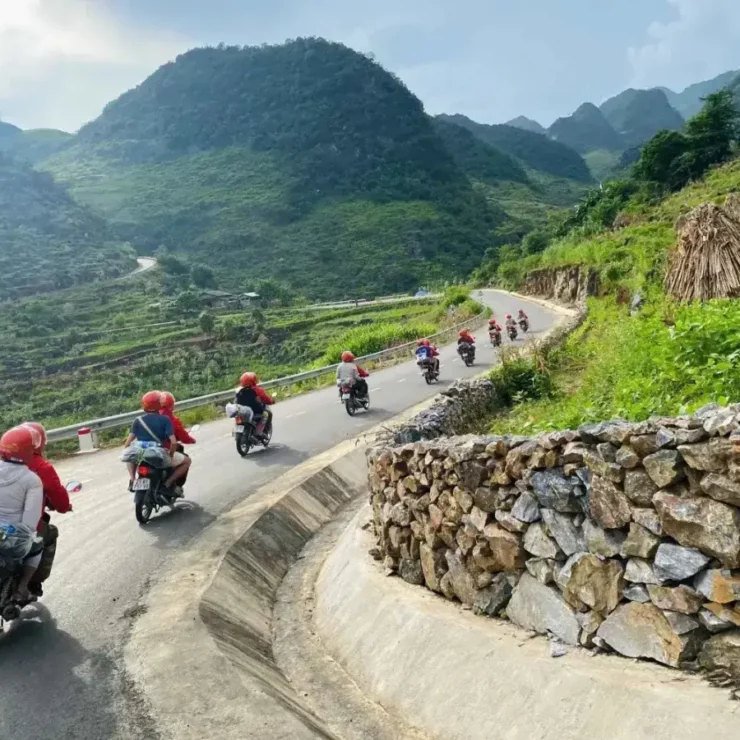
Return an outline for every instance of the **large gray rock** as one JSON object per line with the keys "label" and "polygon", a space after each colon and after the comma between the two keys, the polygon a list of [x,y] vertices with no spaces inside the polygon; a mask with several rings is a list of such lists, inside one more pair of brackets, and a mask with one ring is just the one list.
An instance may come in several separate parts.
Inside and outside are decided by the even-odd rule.
{"label": "large gray rock", "polygon": [[697,548],[717,558],[727,567],[734,568],[740,566],[740,510],[711,499],[699,498],[679,498],[660,491],[654,498],[654,505],[660,517],[662,526],[665,533],[683,545]]}
{"label": "large gray rock", "polygon": [[687,464],[694,469],[707,472],[721,472],[725,469],[733,446],[727,438],[716,438],[704,443],[678,446],[678,450]]}
{"label": "large gray rock", "polygon": [[621,598],[623,586],[623,567],[618,561],[610,559],[604,561],[589,553],[578,553],[570,558],[559,574],[559,580],[562,585],[564,598],[574,608],[579,609],[581,604],[585,604],[604,617],[615,609]]}
{"label": "large gray rock", "polygon": [[701,624],[712,634],[716,634],[734,629],[734,625],[717,616],[712,612],[707,609],[702,609],[699,613],[698,617]]}
{"label": "large gray rock", "polygon": [[697,614],[702,606],[704,600],[702,596],[693,589],[682,584],[674,588],[655,585],[648,585],[647,588],[651,601],[661,609],[684,614]]}
{"label": "large gray rock", "polygon": [[738,507],[740,507],[740,483],[734,481],[727,477],[714,473],[708,473],[701,479],[701,487],[702,491],[715,500]]}
{"label": "large gray rock", "polygon": [[532,523],[538,521],[541,517],[539,506],[536,498],[530,492],[524,492],[519,497],[512,508],[511,513],[517,520],[527,523]]}
{"label": "large gray rock", "polygon": [[512,578],[503,573],[499,573],[493,579],[489,586],[478,591],[473,606],[473,611],[477,614],[493,617],[498,615],[505,608],[509,601],[513,592]]}
{"label": "large gray rock", "polygon": [[652,433],[652,434],[639,435],[631,438],[630,444],[636,452],[641,458],[655,453],[658,449],[656,434]]}
{"label": "large gray rock", "polygon": [[711,436],[715,436],[725,434],[729,434],[735,427],[734,421],[735,413],[732,409],[722,409],[707,417],[704,421],[703,428],[705,432]]}
{"label": "large gray rock", "polygon": [[644,458],[643,463],[645,469],[653,482],[660,488],[665,488],[674,484],[683,479],[685,475],[683,468],[681,455],[675,450],[661,450]]}
{"label": "large gray rock", "polygon": [[474,603],[477,591],[477,585],[474,578],[467,569],[460,553],[447,550],[446,555],[450,584],[455,596],[465,605],[472,607]]}
{"label": "large gray rock", "polygon": [[423,585],[425,581],[421,563],[417,560],[404,558],[400,560],[398,568],[398,573],[401,578],[412,585]]}
{"label": "large gray rock", "polygon": [[529,525],[513,516],[511,512],[501,510],[497,510],[495,514],[495,519],[500,525],[509,531],[520,534],[525,532]]}
{"label": "large gray rock", "polygon": [[578,645],[580,628],[573,609],[565,601],[557,589],[551,586],[544,585],[528,573],[524,573],[515,589],[506,611],[508,618],[515,624],[521,627],[541,634],[552,633],[566,643],[572,645]]}
{"label": "large gray rock", "polygon": [[621,554],[623,558],[636,557],[646,559],[651,558],[655,553],[660,543],[660,538],[653,534],[644,527],[632,521],[628,536],[624,542],[621,550]]}
{"label": "large gray rock", "polygon": [[694,585],[697,591],[710,601],[722,604],[727,604],[740,600],[740,572],[727,569],[710,569],[699,573],[694,580]]}
{"label": "large gray rock", "polygon": [[607,529],[617,529],[626,525],[631,520],[631,507],[629,501],[623,491],[612,482],[601,477],[593,475],[591,487],[588,497],[590,515],[596,523]]}
{"label": "large gray rock", "polygon": [[690,578],[707,566],[711,559],[698,550],[668,543],[662,543],[659,547],[656,554],[653,567],[656,576],[663,581],[680,581]]}
{"label": "large gray rock", "polygon": [[577,552],[583,552],[586,548],[585,541],[581,533],[575,525],[572,517],[555,511],[550,509],[543,509],[541,513],[544,522],[550,534],[556,541],[565,554],[569,556]]}
{"label": "large gray rock", "polygon": [[628,470],[625,475],[624,486],[624,492],[628,499],[636,505],[640,507],[651,507],[654,494],[658,492],[658,488],[648,474],[642,467],[634,470]]}
{"label": "large gray rock", "polygon": [[586,549],[592,553],[604,557],[614,557],[620,554],[621,548],[626,536],[621,530],[606,530],[588,518],[583,522],[583,533],[586,540]]}
{"label": "large gray rock", "polygon": [[641,604],[634,601],[617,608],[598,629],[597,635],[607,642],[613,649],[625,656],[635,658],[649,658],[673,667],[678,667],[680,662],[694,658],[701,646],[701,630],[694,630],[683,635],[678,635],[662,611],[651,603]]}
{"label": "large gray rock", "polygon": [[574,483],[557,473],[550,471],[537,471],[532,476],[530,482],[537,500],[542,507],[554,509],[563,513],[579,513],[581,509],[576,497]]}
{"label": "large gray rock", "polygon": [[650,563],[640,558],[631,558],[627,563],[625,570],[625,580],[633,583],[644,584],[660,584],[661,580],[656,575]]}
{"label": "large gray rock", "polygon": [[485,527],[484,534],[490,548],[492,559],[490,570],[497,572],[520,572],[524,567],[526,556],[520,536],[505,529],[497,524],[490,524]]}
{"label": "large gray rock", "polygon": [[698,619],[683,613],[666,610],[662,611],[674,632],[678,635],[684,635],[702,627]]}
{"label": "large gray rock", "polygon": [[599,455],[588,450],[584,455],[584,462],[591,472],[595,475],[606,479],[616,483],[620,483],[624,475],[624,469],[616,463],[605,460]]}
{"label": "large gray rock", "polygon": [[524,549],[531,554],[538,558],[555,559],[563,555],[556,541],[552,538],[548,536],[541,522],[536,522],[530,526],[524,536],[523,541]]}
{"label": "large gray rock", "polygon": [[617,451],[615,460],[617,464],[626,469],[632,469],[637,467],[641,462],[640,458],[634,450],[629,446],[623,446]]}

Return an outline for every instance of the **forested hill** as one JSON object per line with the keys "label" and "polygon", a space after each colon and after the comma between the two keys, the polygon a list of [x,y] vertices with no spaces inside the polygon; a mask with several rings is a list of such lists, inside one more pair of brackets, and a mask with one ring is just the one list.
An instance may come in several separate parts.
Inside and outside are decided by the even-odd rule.
{"label": "forested hill", "polygon": [[484,142],[510,155],[534,170],[546,173],[552,176],[583,182],[592,182],[592,176],[583,158],[575,151],[564,144],[550,139],[544,135],[505,124],[489,125],[475,122],[463,115],[441,115],[437,118],[464,127]]}
{"label": "forested hill", "polygon": [[507,217],[478,194],[445,146],[419,100],[396,78],[370,59],[342,45],[318,39],[300,39],[280,46],[203,48],[192,50],[160,68],[140,85],[109,104],[100,117],[82,128],[73,144],[43,164],[71,186],[75,195],[109,218],[117,233],[147,251],[164,246],[194,261],[207,262],[217,269],[220,283],[235,288],[259,277],[276,277],[311,295],[331,295],[411,289],[431,279],[464,276],[494,241],[494,231]]}
{"label": "forested hill", "polygon": [[56,183],[49,174],[35,171],[28,165],[0,153],[0,300],[29,295],[118,276],[136,268],[133,250],[112,242],[105,222],[74,201],[65,189]]}

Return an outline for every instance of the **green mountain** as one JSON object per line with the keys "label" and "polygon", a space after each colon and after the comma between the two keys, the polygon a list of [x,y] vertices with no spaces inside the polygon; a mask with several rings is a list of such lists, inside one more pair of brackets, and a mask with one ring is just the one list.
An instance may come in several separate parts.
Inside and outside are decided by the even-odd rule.
{"label": "green mountain", "polygon": [[26,163],[0,153],[0,300],[29,295],[120,276],[136,268],[135,254],[130,248],[113,243],[105,221],[74,201],[66,190],[47,173],[38,172]]}
{"label": "green mountain", "polygon": [[535,133],[546,135],[547,131],[543,126],[536,121],[525,116],[518,116],[518,117],[506,122],[506,125],[511,126]]}
{"label": "green mountain", "polygon": [[[241,288],[259,278],[274,277],[311,296],[332,296],[407,290],[429,281],[466,275],[486,249],[494,244],[494,230],[506,221],[506,215],[480,195],[457,164],[420,103],[399,80],[364,55],[320,39],[300,39],[280,46],[200,48],[182,55],[107,106],[101,116],[81,129],[73,142],[43,164],[70,187],[75,196],[108,218],[116,233],[147,254],[163,246],[189,260],[211,265],[223,287]],[[508,159],[488,154],[517,176]]]}
{"label": "green mountain", "polygon": [[490,125],[477,123],[462,115],[441,115],[436,118],[464,127],[484,142],[512,156],[531,169],[552,176],[574,180],[580,182],[592,182],[592,177],[585,162],[579,154],[569,147],[546,136],[507,125]]}
{"label": "green mountain", "polygon": [[467,129],[459,125],[438,118],[433,121],[434,127],[444,144],[447,151],[451,153],[458,167],[472,180],[490,183],[509,181],[528,183],[529,179],[522,165],[512,157],[479,139]]}
{"label": "green mountain", "polygon": [[708,80],[690,85],[681,92],[677,93],[667,88],[660,88],[666,95],[672,107],[676,109],[686,120],[699,113],[703,105],[702,100],[710,94],[730,85],[738,75],[738,71],[728,71]]}
{"label": "green mountain", "polygon": [[680,130],[683,126],[684,120],[678,112],[672,108],[665,93],[660,89],[642,90],[628,89],[603,103],[600,107],[602,113],[614,129],[623,136],[626,148],[642,144],[651,138],[660,130]]}
{"label": "green mountain", "polygon": [[22,134],[22,130],[12,124],[6,122],[0,121],[0,144],[3,142],[14,139]]}
{"label": "green mountain", "polygon": [[570,116],[557,119],[547,132],[554,139],[570,147],[581,154],[595,150],[618,151],[624,149],[624,142],[622,138],[607,120],[603,113],[594,105],[590,103],[584,103]]}

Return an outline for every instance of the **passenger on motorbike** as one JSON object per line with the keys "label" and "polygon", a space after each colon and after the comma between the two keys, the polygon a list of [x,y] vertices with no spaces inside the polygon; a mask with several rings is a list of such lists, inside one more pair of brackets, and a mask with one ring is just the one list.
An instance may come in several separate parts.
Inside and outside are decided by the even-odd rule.
{"label": "passenger on motorbike", "polygon": [[[30,428],[37,434],[37,444],[32,458],[28,465],[29,469],[39,477],[42,483],[45,507],[62,514],[72,511],[72,507],[68,493],[61,481],[54,467],[44,456],[47,439],[45,428],[40,424],[33,422],[25,422],[22,426]],[[44,596],[42,584],[50,577],[56,553],[57,542],[59,534],[58,528],[51,523],[50,516],[47,512],[42,511],[42,515],[37,527],[37,532],[43,539],[44,548],[41,561],[28,587],[32,594],[38,597]]]}
{"label": "passenger on motorbike", "polygon": [[521,309],[519,309],[518,314],[518,320],[520,321],[525,320],[523,321],[528,321],[528,317],[526,313]]}
{"label": "passenger on motorbike", "polygon": [[261,437],[268,423],[272,418],[272,413],[267,407],[274,404],[274,399],[259,386],[259,380],[257,375],[252,372],[245,372],[240,379],[240,388],[235,397],[235,403],[240,406],[249,407],[253,412],[256,425],[256,434]]}
{"label": "passenger on motorbike", "polygon": [[498,323],[495,317],[491,317],[488,322],[489,333],[496,331],[501,332],[502,330],[501,326]]}
{"label": "passenger on motorbike", "polygon": [[[160,414],[161,404],[161,393],[157,391],[151,391],[142,396],[141,403],[144,414],[133,421],[130,433],[125,443],[125,447],[134,446],[143,448],[155,445],[168,451],[170,460],[170,475],[164,483],[165,489],[174,486],[174,491],[178,496],[182,496],[183,492],[179,483],[187,472],[190,461],[185,455],[177,451],[177,443],[172,423],[168,417]],[[129,490],[132,490],[137,466],[136,462],[128,463],[130,478]]]}
{"label": "passenger on motorbike", "polygon": [[508,331],[511,327],[516,328],[516,322],[513,318],[511,314],[506,314],[506,318],[505,325]]}
{"label": "passenger on motorbike", "polygon": [[342,362],[337,366],[336,377],[339,387],[340,402],[342,393],[341,389],[341,385],[346,384],[350,386],[353,394],[359,397],[364,397],[368,395],[368,387],[365,378],[369,376],[369,373],[355,363],[355,358],[352,352],[346,351],[341,354]]}
{"label": "passenger on motorbike", "polygon": [[462,357],[467,346],[475,355],[475,339],[466,327],[458,332],[458,345],[457,350],[459,355]]}
{"label": "passenger on motorbike", "polygon": [[176,451],[184,455],[187,468],[180,481],[180,486],[183,487],[186,481],[190,466],[192,462],[189,456],[185,451],[183,444],[196,444],[196,439],[189,434],[181,420],[174,413],[174,407],[177,401],[171,392],[162,392],[160,398],[161,405],[160,414],[167,417],[171,421],[175,437],[177,441]]}
{"label": "passenger on motorbike", "polygon": [[417,348],[415,352],[417,362],[424,359],[432,359],[434,363],[434,370],[437,374],[440,368],[439,351],[427,338],[417,340]]}
{"label": "passenger on motorbike", "polygon": [[[34,537],[42,514],[44,497],[41,479],[27,467],[40,443],[38,432],[27,426],[19,426],[8,431],[0,437],[0,529],[3,539],[0,549],[12,551],[14,542],[26,541],[30,543]],[[23,546],[21,575],[16,594],[16,600],[26,602],[32,600],[29,585],[41,561],[42,553],[30,554],[31,549]]]}

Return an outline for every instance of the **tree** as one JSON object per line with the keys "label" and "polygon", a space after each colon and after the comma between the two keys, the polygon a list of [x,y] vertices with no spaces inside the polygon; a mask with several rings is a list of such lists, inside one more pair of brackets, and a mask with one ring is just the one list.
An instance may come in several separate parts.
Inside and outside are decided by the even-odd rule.
{"label": "tree", "polygon": [[635,177],[648,182],[655,183],[672,190],[682,187],[690,177],[678,163],[690,149],[690,142],[687,136],[681,132],[665,130],[660,132],[643,147],[640,158],[635,167]]}
{"label": "tree", "polygon": [[214,332],[216,324],[215,317],[211,313],[207,311],[203,311],[199,316],[199,324],[202,331],[207,334],[211,334]]}
{"label": "tree", "polygon": [[694,177],[701,176],[710,166],[726,161],[730,156],[732,149],[732,142],[737,138],[739,113],[735,107],[733,93],[725,88],[706,97],[703,110],[686,123],[686,134],[690,141],[690,145],[693,155],[691,159]]}
{"label": "tree", "polygon": [[167,253],[159,255],[158,262],[165,272],[174,275],[186,275],[189,271],[187,264],[182,260],[170,254]]}
{"label": "tree", "polygon": [[544,251],[547,247],[550,241],[551,237],[550,233],[544,229],[535,229],[524,237],[522,244],[522,254],[527,255],[538,254]]}
{"label": "tree", "polygon": [[174,305],[177,310],[182,313],[193,313],[201,308],[201,302],[197,294],[191,291],[186,291],[179,294],[174,301]]}
{"label": "tree", "polygon": [[215,288],[217,284],[213,270],[206,266],[202,265],[194,265],[191,270],[191,281],[195,286],[203,289],[208,288]]}

